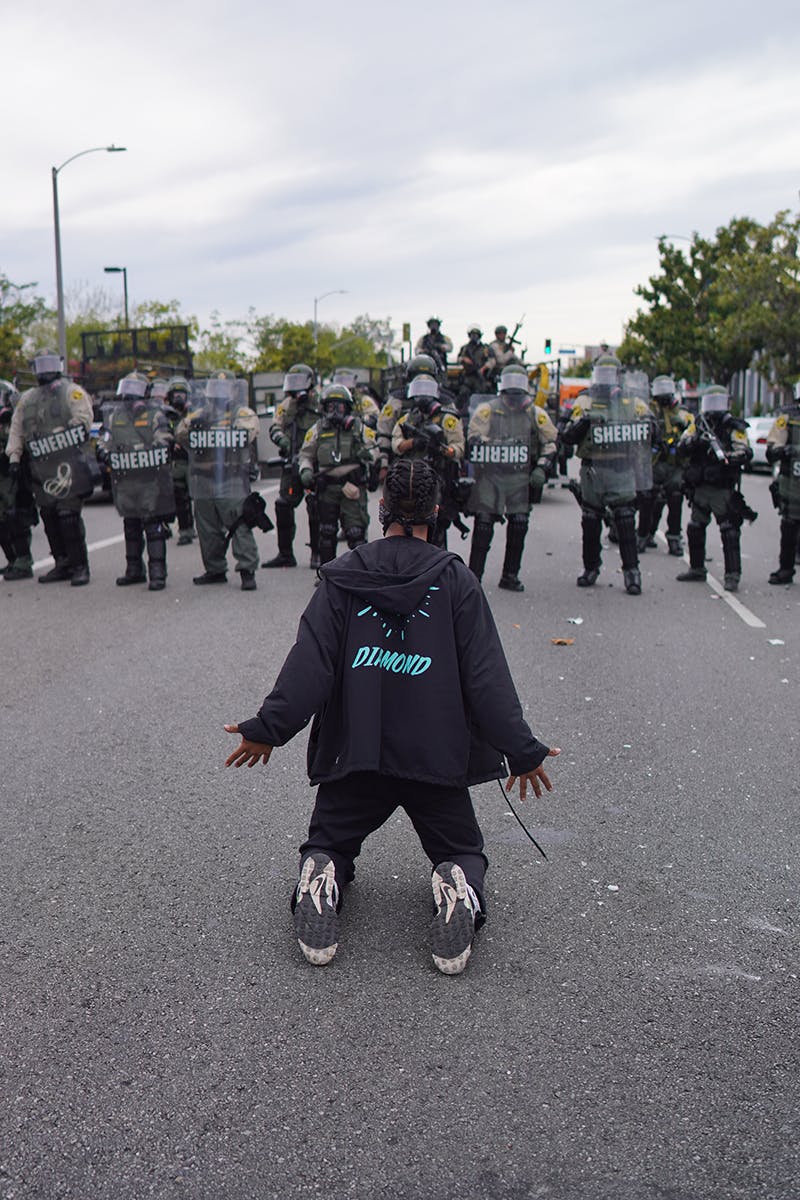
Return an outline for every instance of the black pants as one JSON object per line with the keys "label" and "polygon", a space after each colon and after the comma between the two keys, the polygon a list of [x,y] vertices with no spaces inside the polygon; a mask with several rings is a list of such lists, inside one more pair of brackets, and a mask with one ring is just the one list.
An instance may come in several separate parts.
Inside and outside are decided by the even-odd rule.
{"label": "black pants", "polygon": [[354,862],[366,837],[384,824],[399,806],[407,813],[433,867],[446,860],[457,863],[479,898],[481,909],[485,911],[483,884],[488,861],[483,852],[484,843],[467,787],[448,787],[369,772],[356,772],[342,779],[320,784],[306,842],[300,847],[301,861],[315,850],[322,850],[331,858],[340,890],[354,878]]}

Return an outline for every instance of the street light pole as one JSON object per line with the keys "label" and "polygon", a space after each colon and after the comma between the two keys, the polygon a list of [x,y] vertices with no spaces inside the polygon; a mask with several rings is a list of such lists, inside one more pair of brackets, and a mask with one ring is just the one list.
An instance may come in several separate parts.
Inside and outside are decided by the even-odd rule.
{"label": "street light pole", "polygon": [[336,294],[347,294],[347,291],[343,289],[335,289],[324,293],[318,297],[314,297],[313,304],[313,331],[314,353],[314,368],[317,369],[318,349],[318,324],[317,315],[319,302],[329,296]]}
{"label": "street light pole", "polygon": [[126,330],[130,328],[129,320],[128,305],[127,267],[104,267],[104,273],[121,273],[123,277],[124,307],[125,325]]}
{"label": "street light pole", "polygon": [[51,167],[52,181],[55,239],[58,333],[59,353],[61,357],[64,371],[68,368],[67,359],[64,303],[61,249],[60,226],[58,195],[58,175],[63,168],[75,159],[94,152],[124,152],[126,148],[113,145],[90,148],[77,153],[66,160],[58,167]]}

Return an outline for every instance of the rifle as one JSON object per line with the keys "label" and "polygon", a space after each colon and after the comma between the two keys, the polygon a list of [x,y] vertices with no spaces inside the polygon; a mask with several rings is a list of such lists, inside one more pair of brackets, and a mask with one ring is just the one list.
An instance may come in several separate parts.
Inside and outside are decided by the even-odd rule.
{"label": "rifle", "polygon": [[718,462],[729,465],[729,459],[718,438],[711,428],[704,414],[699,413],[697,417],[696,424],[701,436],[708,444]]}
{"label": "rifle", "polygon": [[271,532],[274,528],[274,524],[267,513],[266,504],[260,492],[251,492],[245,497],[241,514],[237,517],[229,528],[226,536],[225,547],[226,552],[234,534],[243,524],[252,529],[257,526],[264,532]]}
{"label": "rifle", "polygon": [[517,342],[517,336],[523,324],[525,317],[525,312],[515,326],[511,336],[506,339],[506,343],[509,347],[513,347]]}

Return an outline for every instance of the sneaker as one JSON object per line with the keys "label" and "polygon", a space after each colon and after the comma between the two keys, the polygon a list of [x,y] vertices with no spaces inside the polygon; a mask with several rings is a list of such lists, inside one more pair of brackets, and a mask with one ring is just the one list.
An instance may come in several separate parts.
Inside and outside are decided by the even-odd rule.
{"label": "sneaker", "polygon": [[452,975],[461,973],[465,968],[471,953],[476,919],[480,912],[480,904],[476,894],[468,883],[461,867],[451,862],[443,862],[435,868],[432,875],[433,896],[436,910],[431,929],[431,941],[434,963],[442,973]]}
{"label": "sneaker", "polygon": [[339,937],[339,917],[338,912],[339,890],[335,880],[334,864],[328,856],[321,852],[314,852],[303,861],[297,888],[293,918],[298,943],[305,958],[314,965],[324,965],[330,962],[337,950]]}

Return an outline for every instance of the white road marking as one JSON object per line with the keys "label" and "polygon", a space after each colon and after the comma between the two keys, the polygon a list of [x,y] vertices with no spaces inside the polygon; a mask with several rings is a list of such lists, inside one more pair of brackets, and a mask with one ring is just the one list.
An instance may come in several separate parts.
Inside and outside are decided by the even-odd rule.
{"label": "white road marking", "polygon": [[[89,554],[124,542],[124,533],[116,535],[87,544],[87,550]],[[32,563],[34,573],[55,565],[52,555]],[[264,495],[277,491],[280,485],[276,484],[266,487],[261,487],[254,489]]]}
{"label": "white road marking", "polygon": [[[766,624],[754,614],[734,595],[726,591],[721,583],[711,574],[707,572],[706,581],[709,587],[749,626],[753,628],[766,628]],[[657,538],[666,545],[666,536],[659,530],[656,534]],[[684,554],[682,558],[685,563],[690,566],[688,555]]]}

